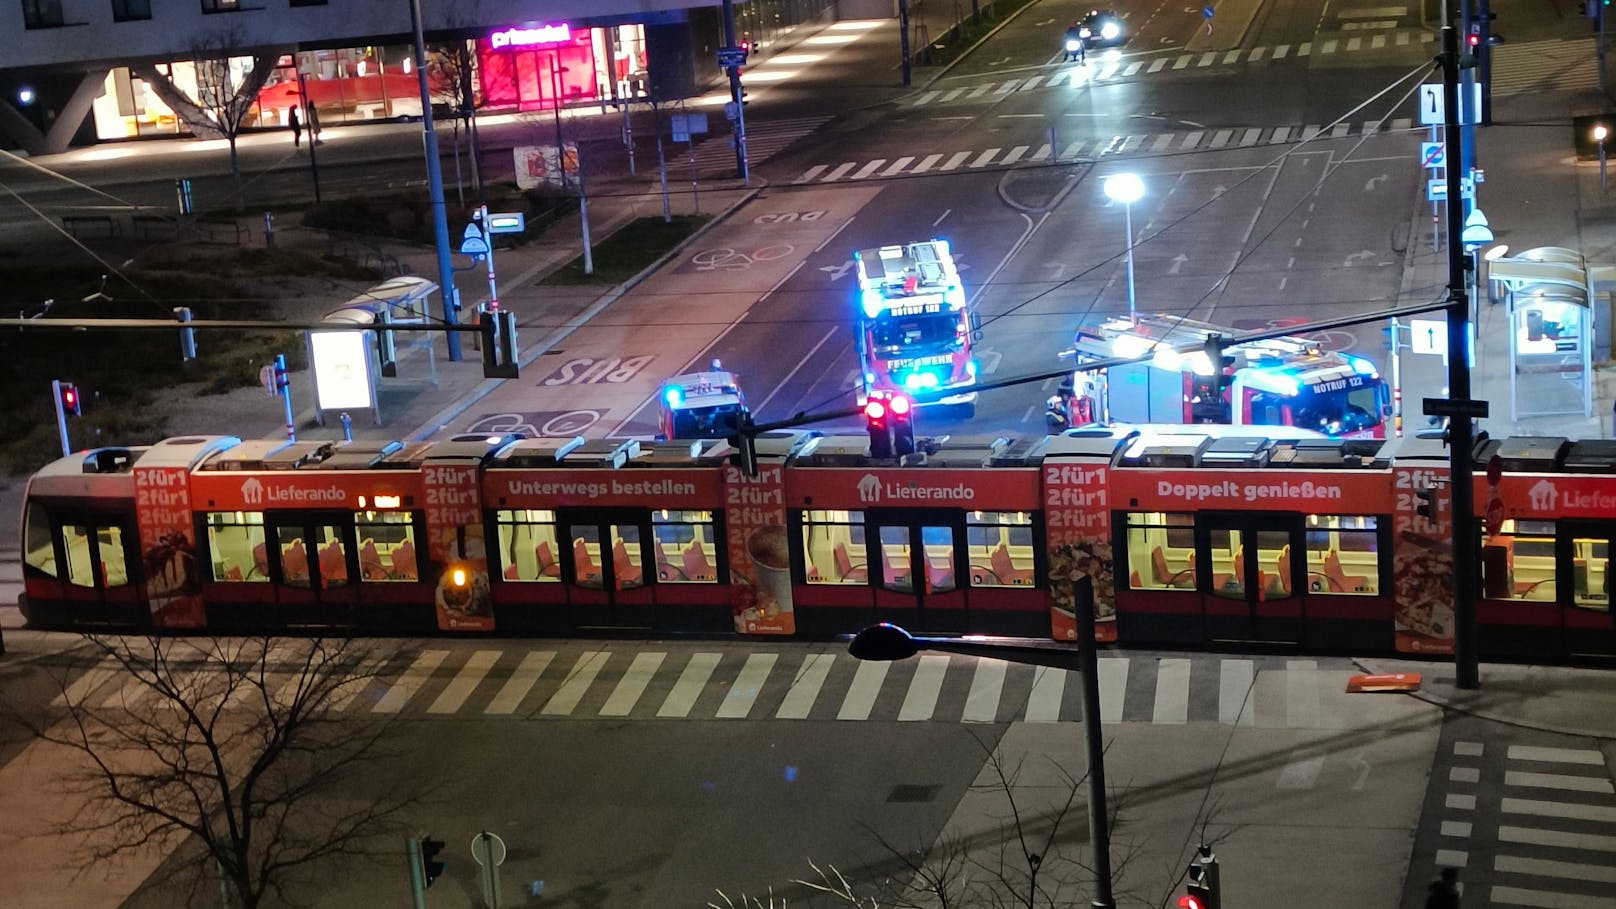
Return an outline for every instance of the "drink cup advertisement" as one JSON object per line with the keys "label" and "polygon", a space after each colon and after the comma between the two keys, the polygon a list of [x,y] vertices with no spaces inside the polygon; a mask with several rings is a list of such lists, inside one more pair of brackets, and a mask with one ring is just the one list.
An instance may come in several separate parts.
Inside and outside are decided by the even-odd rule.
{"label": "drink cup advertisement", "polygon": [[490,631],[495,629],[484,532],[478,507],[479,495],[477,472],[475,466],[428,466],[423,472],[429,560],[437,575],[434,599],[439,629],[446,631]]}
{"label": "drink cup advertisement", "polygon": [[734,590],[734,612],[736,632],[751,634],[793,634],[795,630],[789,554],[789,540],[785,522],[783,466],[777,465],[760,465],[758,477],[748,477],[736,467],[730,466],[725,470],[729,567]]}
{"label": "drink cup advertisement", "polygon": [[[133,470],[136,487],[136,516],[144,577],[154,625],[163,628],[199,628],[205,625],[205,613],[201,593],[200,567],[197,561],[189,500],[189,474],[184,467],[141,467]],[[107,564],[110,560],[104,552],[101,570],[110,574]],[[108,576],[102,582],[111,587],[117,579]],[[110,543],[104,539],[101,544],[104,550]]]}
{"label": "drink cup advertisement", "polygon": [[[1394,520],[1396,539],[1393,563],[1395,644],[1399,652],[1418,654],[1449,654],[1453,653],[1453,562],[1451,513],[1447,469],[1399,467],[1393,470],[1397,493]],[[1415,492],[1431,489],[1434,514],[1429,518],[1418,514],[1419,499]]]}

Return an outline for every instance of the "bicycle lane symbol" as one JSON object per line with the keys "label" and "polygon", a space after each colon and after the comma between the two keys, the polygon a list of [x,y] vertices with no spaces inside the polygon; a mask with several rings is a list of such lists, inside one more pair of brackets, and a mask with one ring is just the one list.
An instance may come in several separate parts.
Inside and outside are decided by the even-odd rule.
{"label": "bicycle lane symbol", "polygon": [[690,263],[698,271],[742,271],[750,269],[752,265],[784,258],[794,252],[794,247],[786,244],[780,244],[762,247],[749,251],[743,251],[728,247],[722,247],[703,250],[692,255]]}

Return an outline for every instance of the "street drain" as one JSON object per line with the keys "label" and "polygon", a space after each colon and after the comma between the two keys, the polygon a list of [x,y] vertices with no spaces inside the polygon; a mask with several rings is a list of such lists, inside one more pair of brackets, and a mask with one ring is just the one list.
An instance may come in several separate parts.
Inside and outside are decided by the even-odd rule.
{"label": "street drain", "polygon": [[940,791],[941,787],[937,785],[907,785],[901,784],[893,787],[886,801],[890,803],[919,803],[933,801]]}

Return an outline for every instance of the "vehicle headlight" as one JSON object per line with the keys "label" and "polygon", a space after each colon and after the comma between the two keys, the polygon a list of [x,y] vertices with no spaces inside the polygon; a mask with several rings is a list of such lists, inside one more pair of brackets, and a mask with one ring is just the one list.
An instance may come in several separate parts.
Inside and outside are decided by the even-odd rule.
{"label": "vehicle headlight", "polygon": [[1079,40],[1074,39],[1066,41],[1066,51],[1075,51],[1079,49],[1081,44]]}
{"label": "vehicle headlight", "polygon": [[1079,33],[1081,38],[1086,39],[1090,38],[1092,35],[1091,29],[1087,27],[1081,28]]}
{"label": "vehicle headlight", "polygon": [[1104,39],[1109,40],[1115,40],[1120,34],[1120,26],[1114,22],[1107,22],[1101,28],[1101,34]]}

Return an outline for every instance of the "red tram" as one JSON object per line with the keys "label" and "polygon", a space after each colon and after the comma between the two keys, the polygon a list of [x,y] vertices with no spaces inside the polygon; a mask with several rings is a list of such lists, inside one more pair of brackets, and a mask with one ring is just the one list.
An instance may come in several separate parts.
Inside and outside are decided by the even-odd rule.
{"label": "red tram", "polygon": [[[1197,426],[1161,435],[1108,427],[1026,439],[956,440],[902,462],[870,460],[865,438],[777,432],[759,438],[760,473],[750,478],[729,464],[725,444],[464,437],[440,443],[242,441],[234,438],[174,438],[148,447],[92,449],[52,463],[31,479],[23,513],[24,613],[34,627],[69,628],[551,633],[606,629],[820,635],[847,632],[884,619],[924,632],[1072,638],[1071,579],[1093,577],[1102,638],[1145,645],[1259,642],[1354,652],[1446,653],[1452,648],[1450,529],[1445,507],[1446,453],[1437,439],[1273,439]],[[1478,611],[1483,654],[1524,657],[1616,654],[1608,561],[1616,528],[1616,442],[1517,437],[1479,445],[1476,502],[1485,504]],[[1420,514],[1419,490],[1436,489],[1434,520]]]}

